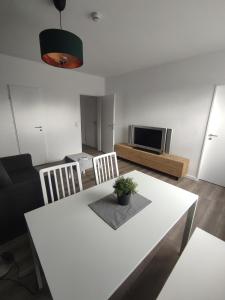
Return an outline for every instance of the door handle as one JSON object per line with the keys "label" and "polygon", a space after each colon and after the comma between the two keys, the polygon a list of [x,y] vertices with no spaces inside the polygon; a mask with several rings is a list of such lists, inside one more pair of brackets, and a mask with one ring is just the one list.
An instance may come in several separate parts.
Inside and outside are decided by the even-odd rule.
{"label": "door handle", "polygon": [[42,129],[42,126],[36,126],[33,128]]}
{"label": "door handle", "polygon": [[218,137],[218,135],[212,134],[207,135],[210,137]]}

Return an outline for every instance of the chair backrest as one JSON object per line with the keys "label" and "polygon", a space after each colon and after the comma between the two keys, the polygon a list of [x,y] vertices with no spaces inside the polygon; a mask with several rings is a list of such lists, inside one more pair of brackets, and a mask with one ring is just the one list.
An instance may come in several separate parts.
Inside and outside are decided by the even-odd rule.
{"label": "chair backrest", "polygon": [[118,166],[116,153],[115,152],[111,152],[111,153],[104,154],[93,158],[94,171],[95,173],[96,184],[99,184],[106,181],[119,176]]}
{"label": "chair backrest", "polygon": [[55,201],[69,196],[76,193],[79,187],[79,191],[83,190],[81,178],[80,168],[78,162],[73,162],[71,163],[64,164],[42,169],[39,171],[42,189],[45,205]]}

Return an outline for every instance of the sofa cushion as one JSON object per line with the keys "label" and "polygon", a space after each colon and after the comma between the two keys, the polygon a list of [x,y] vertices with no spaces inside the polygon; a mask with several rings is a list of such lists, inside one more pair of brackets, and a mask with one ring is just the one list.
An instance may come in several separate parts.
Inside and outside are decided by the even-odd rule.
{"label": "sofa cushion", "polygon": [[1,161],[0,162],[0,188],[2,188],[12,184],[12,182],[8,174]]}
{"label": "sofa cushion", "polygon": [[14,184],[19,183],[21,183],[27,181],[31,181],[35,179],[39,179],[39,175],[37,171],[33,168],[27,168],[25,169],[19,170],[10,174],[11,179]]}

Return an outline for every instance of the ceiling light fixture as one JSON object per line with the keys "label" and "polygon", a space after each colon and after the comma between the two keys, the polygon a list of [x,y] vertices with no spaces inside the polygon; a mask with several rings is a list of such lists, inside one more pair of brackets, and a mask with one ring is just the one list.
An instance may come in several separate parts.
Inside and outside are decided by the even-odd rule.
{"label": "ceiling light fixture", "polygon": [[62,29],[61,18],[61,13],[64,9],[66,4],[66,0],[53,0],[55,7],[59,11],[60,15],[60,29],[47,29],[42,31],[39,35],[41,53],[41,57],[44,62],[48,64],[56,67],[65,68],[71,69],[81,67],[83,64],[83,46],[82,41],[79,37],[72,33],[68,31]]}

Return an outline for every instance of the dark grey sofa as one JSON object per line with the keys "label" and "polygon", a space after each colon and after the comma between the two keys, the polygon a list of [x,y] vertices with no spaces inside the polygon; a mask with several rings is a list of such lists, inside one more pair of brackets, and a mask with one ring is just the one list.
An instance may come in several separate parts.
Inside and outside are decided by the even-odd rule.
{"label": "dark grey sofa", "polygon": [[24,216],[24,213],[44,205],[40,181],[38,173],[32,164],[32,159],[30,154],[19,155],[0,158],[0,244],[4,243],[26,232],[26,224]]}

